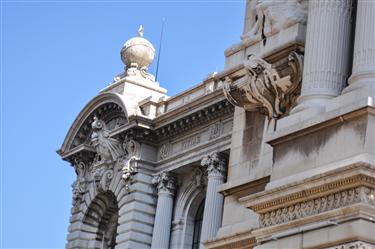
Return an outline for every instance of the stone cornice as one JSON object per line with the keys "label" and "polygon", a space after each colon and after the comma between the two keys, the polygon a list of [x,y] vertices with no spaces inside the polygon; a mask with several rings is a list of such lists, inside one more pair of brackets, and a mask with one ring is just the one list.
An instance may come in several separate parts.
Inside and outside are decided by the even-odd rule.
{"label": "stone cornice", "polygon": [[375,170],[372,166],[366,165],[352,165],[352,166],[330,172],[304,180],[295,184],[290,184],[274,189],[268,190],[246,197],[240,199],[244,206],[251,209],[257,213],[262,214],[298,203],[310,200],[331,194],[340,191],[355,188],[361,186],[375,188]]}
{"label": "stone cornice", "polygon": [[168,122],[163,125],[155,127],[155,134],[161,139],[179,134],[187,130],[191,130],[192,128],[203,124],[209,122],[209,121],[219,117],[231,115],[234,111],[234,107],[230,103],[223,99],[222,100],[213,104],[205,106],[200,107],[202,108],[191,111],[191,110],[183,116],[181,116],[177,119],[172,120],[168,120]]}

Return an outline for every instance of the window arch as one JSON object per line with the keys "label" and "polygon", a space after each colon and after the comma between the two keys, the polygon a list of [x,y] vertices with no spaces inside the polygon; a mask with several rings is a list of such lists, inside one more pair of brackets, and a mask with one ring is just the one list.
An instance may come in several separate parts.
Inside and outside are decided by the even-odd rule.
{"label": "window arch", "polygon": [[203,217],[205,202],[204,198],[203,200],[199,206],[195,216],[194,223],[193,241],[192,245],[192,249],[199,249],[200,245],[201,230],[202,226]]}

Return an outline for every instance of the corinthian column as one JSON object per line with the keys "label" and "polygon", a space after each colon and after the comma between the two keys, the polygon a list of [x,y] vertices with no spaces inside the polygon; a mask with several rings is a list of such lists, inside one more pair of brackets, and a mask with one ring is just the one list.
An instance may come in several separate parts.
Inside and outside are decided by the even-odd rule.
{"label": "corinthian column", "polygon": [[204,212],[203,217],[201,237],[201,243],[200,247],[204,248],[202,243],[207,240],[213,239],[221,225],[222,220],[223,202],[223,196],[217,192],[218,190],[218,186],[223,184],[226,175],[225,160],[219,153],[214,153],[203,158],[201,162],[201,166],[207,170],[207,176],[208,178]]}
{"label": "corinthian column", "polygon": [[344,91],[347,92],[358,88],[369,87],[371,92],[368,93],[375,95],[375,1],[371,0],[358,0],[357,9],[356,24],[354,48],[352,74],[349,80],[349,87]]}
{"label": "corinthian column", "polygon": [[350,47],[352,0],[310,0],[309,2],[306,43],[305,50],[303,78],[301,94],[298,100],[298,104],[292,112],[296,112],[310,108],[314,108],[324,110],[325,106],[327,100],[340,95],[348,76],[350,63],[349,59],[350,51]]}
{"label": "corinthian column", "polygon": [[163,172],[153,178],[153,183],[156,187],[158,192],[158,198],[155,218],[151,248],[156,249],[169,248],[170,233],[173,208],[173,200],[174,194],[176,187],[176,182],[174,177],[171,173],[167,172]]}

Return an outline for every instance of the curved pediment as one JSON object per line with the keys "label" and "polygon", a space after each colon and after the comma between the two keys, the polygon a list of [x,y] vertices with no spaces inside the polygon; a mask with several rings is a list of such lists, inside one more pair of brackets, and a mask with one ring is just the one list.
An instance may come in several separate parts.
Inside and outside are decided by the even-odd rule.
{"label": "curved pediment", "polygon": [[79,114],[71,126],[58,153],[64,158],[79,146],[89,146],[92,131],[91,124],[94,120],[94,116],[105,122],[108,130],[111,130],[123,125],[128,122],[128,110],[134,110],[132,103],[127,100],[126,102],[122,95],[114,93],[101,93],[88,103]]}

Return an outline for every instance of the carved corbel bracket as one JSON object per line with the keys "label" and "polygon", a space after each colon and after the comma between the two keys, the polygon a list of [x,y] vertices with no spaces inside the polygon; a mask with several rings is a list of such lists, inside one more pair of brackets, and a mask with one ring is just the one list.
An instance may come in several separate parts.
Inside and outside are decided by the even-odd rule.
{"label": "carved corbel bracket", "polygon": [[289,112],[295,103],[300,90],[300,83],[302,78],[303,64],[303,56],[295,52],[291,52],[288,57],[274,64],[270,64],[265,60],[254,55],[250,55],[247,60],[244,61],[243,65],[246,73],[241,77],[233,80],[230,76],[226,76],[223,82],[223,88],[224,94],[230,103],[250,111],[258,110],[263,114],[267,115],[271,119],[276,119]]}

